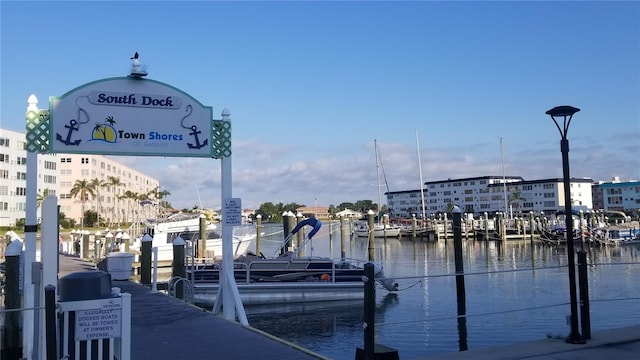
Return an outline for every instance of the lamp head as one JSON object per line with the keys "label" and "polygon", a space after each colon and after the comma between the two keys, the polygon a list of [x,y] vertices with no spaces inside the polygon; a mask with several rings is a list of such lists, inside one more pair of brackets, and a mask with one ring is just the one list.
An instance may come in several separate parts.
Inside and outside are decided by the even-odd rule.
{"label": "lamp head", "polygon": [[563,106],[557,106],[547,111],[546,110],[546,114],[552,116],[550,117],[571,116],[577,112],[581,111],[579,110],[581,109],[570,106],[566,105],[565,105]]}

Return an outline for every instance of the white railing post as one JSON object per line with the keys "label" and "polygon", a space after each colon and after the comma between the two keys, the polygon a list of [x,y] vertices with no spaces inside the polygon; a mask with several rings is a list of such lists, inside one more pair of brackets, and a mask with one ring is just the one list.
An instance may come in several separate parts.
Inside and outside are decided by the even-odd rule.
{"label": "white railing post", "polygon": [[152,248],[153,260],[153,277],[152,281],[151,292],[154,293],[158,292],[157,288],[158,268],[158,250],[157,246]]}

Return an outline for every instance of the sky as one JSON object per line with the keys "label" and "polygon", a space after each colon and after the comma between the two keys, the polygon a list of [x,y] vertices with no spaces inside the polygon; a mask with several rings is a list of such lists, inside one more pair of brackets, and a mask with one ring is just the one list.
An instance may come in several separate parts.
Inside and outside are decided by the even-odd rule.
{"label": "sky", "polygon": [[[574,116],[568,131],[571,176],[599,181],[640,179],[640,1],[552,1],[422,1],[400,2],[364,1],[305,2],[129,1],[5,1],[0,1],[0,128],[24,132],[27,97],[35,93],[41,108],[48,108],[49,99],[96,80],[129,75],[132,54],[137,51],[149,78],[178,88],[212,109],[217,120],[224,108],[230,110],[232,125],[232,196],[242,198],[242,208],[257,208],[264,202],[326,206],[361,200],[378,201],[378,191],[419,190],[421,177],[423,182],[478,176],[521,176],[527,180],[562,178],[561,135],[546,111],[561,104],[581,108]],[[161,188],[172,193],[167,199],[175,208],[221,208],[220,161],[213,159],[161,157],[117,157],[118,161],[160,180]],[[374,141],[380,154],[376,162]]]}

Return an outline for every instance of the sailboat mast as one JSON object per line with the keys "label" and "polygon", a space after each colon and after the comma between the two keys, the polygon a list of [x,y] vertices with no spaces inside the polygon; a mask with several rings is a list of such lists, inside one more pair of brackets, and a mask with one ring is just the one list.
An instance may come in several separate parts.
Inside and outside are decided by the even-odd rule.
{"label": "sailboat mast", "polygon": [[416,134],[416,144],[418,163],[419,169],[420,191],[421,196],[422,216],[422,220],[426,220],[425,202],[424,193],[424,186],[422,170],[421,165],[420,153],[420,149],[418,137],[418,133],[417,128],[415,132]]}
{"label": "sailboat mast", "polygon": [[500,146],[501,156],[502,170],[503,182],[504,210],[505,216],[507,216],[508,212],[508,205],[506,187],[506,180],[504,166],[504,158],[503,143],[503,139],[504,138],[500,137]]}
{"label": "sailboat mast", "polygon": [[380,216],[382,208],[382,199],[380,189],[381,184],[380,186],[379,163],[379,157],[377,145],[377,141],[378,140],[374,139],[374,145],[376,160],[376,176],[377,180],[378,196],[379,201],[378,204],[378,216]]}

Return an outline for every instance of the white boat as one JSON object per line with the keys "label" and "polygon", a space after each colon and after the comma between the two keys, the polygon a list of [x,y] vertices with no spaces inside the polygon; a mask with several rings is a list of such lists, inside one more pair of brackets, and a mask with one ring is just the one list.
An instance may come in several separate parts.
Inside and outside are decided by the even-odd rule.
{"label": "white boat", "polygon": [[[359,300],[364,297],[364,262],[352,259],[332,259],[324,257],[297,257],[293,251],[270,258],[249,253],[234,260],[234,276],[243,305],[283,304],[327,301]],[[196,305],[207,307],[214,304],[218,293],[222,267],[221,262],[211,264],[197,264],[186,269],[188,289],[185,298],[191,298]],[[393,279],[385,278],[380,264],[374,264],[374,278],[389,291],[397,290],[397,285]],[[284,241],[283,245],[303,226],[308,225],[313,226],[315,231],[310,232],[305,242],[310,241],[322,224],[315,219],[307,219],[296,226]],[[169,285],[169,293],[173,292],[175,286]]]}
{"label": "white boat", "polygon": [[[271,304],[353,300],[362,299],[364,295],[364,283],[362,279],[364,275],[364,262],[358,263],[353,259],[337,260],[315,257],[295,257],[291,252],[275,258],[265,259],[252,254],[240,257],[234,264],[234,274],[240,297],[244,305],[260,305]],[[208,307],[214,304],[219,287],[221,268],[220,264],[212,264],[205,267],[187,270],[187,279],[191,282],[193,302],[197,305]],[[382,268],[378,267],[375,274],[377,280],[390,290],[395,290],[395,283],[390,279],[382,280],[383,275]]]}
{"label": "white boat", "polygon": [[379,168],[382,168],[386,188],[389,193],[389,188],[384,173],[384,169],[382,166],[382,162],[380,158],[377,144],[377,140],[374,139],[374,147],[376,162],[376,175],[378,191],[378,212],[379,222],[374,224],[374,228],[369,230],[368,222],[364,221],[356,221],[354,224],[354,233],[359,237],[369,237],[370,232],[373,231],[374,237],[396,237],[400,236],[401,227],[398,225],[386,223],[382,221],[382,218],[387,216],[382,214],[381,210],[382,206],[382,200],[380,188],[380,179]]}
{"label": "white boat", "polygon": [[[179,216],[171,217],[168,221],[156,223],[148,226],[143,232],[152,236],[152,247],[158,248],[158,261],[169,261],[173,260],[173,241],[179,236],[187,243],[185,252],[188,254],[198,248],[198,243],[200,240],[200,220],[198,215],[179,214]],[[256,237],[255,227],[248,225],[234,227],[232,242],[233,246],[233,255],[234,259],[247,253],[248,249]],[[199,255],[200,258],[207,258],[218,259],[222,258],[222,241],[221,232],[215,223],[206,222],[206,245],[205,254]],[[140,240],[136,240],[134,244],[134,249],[139,251],[141,244]]]}
{"label": "white boat", "polygon": [[[375,223],[373,231],[375,237],[399,237],[401,233],[402,227],[398,225],[390,224],[379,223]],[[361,237],[369,237],[370,231],[367,221],[356,221],[354,224],[354,232],[356,236]]]}
{"label": "white boat", "polygon": [[594,233],[594,240],[600,244],[605,245],[610,245],[615,246],[640,243],[640,229],[629,227],[616,225],[597,230]]}

